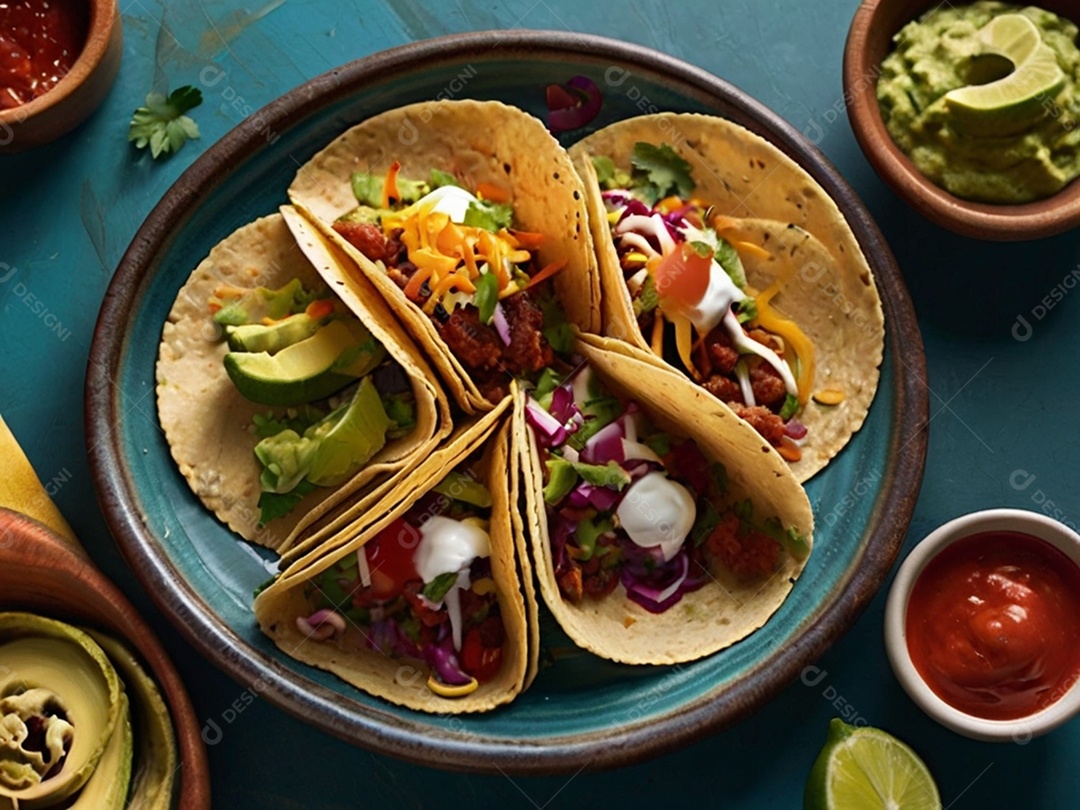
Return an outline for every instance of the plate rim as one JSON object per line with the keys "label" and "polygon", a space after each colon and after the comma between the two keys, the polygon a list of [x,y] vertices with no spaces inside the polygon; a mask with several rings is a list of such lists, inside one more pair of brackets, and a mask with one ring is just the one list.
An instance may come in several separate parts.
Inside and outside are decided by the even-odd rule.
{"label": "plate rim", "polygon": [[[923,477],[927,447],[928,402],[925,355],[913,304],[891,251],[862,201],[819,149],[780,116],[727,81],[689,63],[641,45],[600,36],[541,30],[486,31],[448,35],[409,43],[363,57],[323,73],[290,90],[251,115],[202,153],[162,196],[133,237],[105,293],[94,331],[86,372],[84,424],[94,486],[104,518],[125,559],[153,601],[192,646],[241,685],[252,689],[282,710],[352,744],[412,762],[446,769],[512,775],[548,775],[593,770],[629,765],[676,750],[745,719],[772,699],[848,630],[883,584],[903,543]],[[868,537],[861,559],[792,644],[754,665],[752,684],[747,677],[723,689],[718,688],[661,717],[622,726],[616,736],[599,731],[528,741],[492,742],[428,727],[421,736],[397,717],[367,708],[360,713],[341,706],[338,693],[307,679],[302,691],[284,664],[249,647],[185,582],[134,508],[139,495],[123,462],[123,440],[115,428],[122,418],[119,388],[113,384],[127,351],[126,327],[150,281],[140,270],[168,247],[172,226],[187,219],[220,180],[219,166],[237,166],[266,146],[265,128],[280,132],[360,89],[368,80],[382,82],[421,66],[494,56],[569,56],[641,70],[691,89],[711,107],[766,138],[800,164],[840,207],[865,254],[872,258],[888,331],[884,357],[894,361],[895,399],[890,417],[892,466],[882,478],[881,491],[864,534]]]}

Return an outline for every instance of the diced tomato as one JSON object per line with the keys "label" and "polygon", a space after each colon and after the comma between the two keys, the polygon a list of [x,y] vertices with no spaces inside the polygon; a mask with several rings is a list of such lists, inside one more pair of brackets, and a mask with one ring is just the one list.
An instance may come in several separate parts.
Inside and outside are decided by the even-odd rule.
{"label": "diced tomato", "polygon": [[681,309],[693,307],[699,303],[707,290],[712,263],[712,252],[707,249],[700,254],[694,244],[683,242],[650,267],[662,305],[670,308],[677,312]]}
{"label": "diced tomato", "polygon": [[406,583],[420,578],[413,561],[413,553],[419,538],[417,530],[406,523],[405,519],[399,518],[391,523],[363,547],[368,563],[371,576],[371,590],[376,598],[384,601],[395,597],[403,593]]}
{"label": "diced tomato", "polygon": [[482,624],[467,631],[462,642],[461,661],[464,671],[482,683],[488,681],[496,675],[501,665],[504,634],[501,622],[498,618],[492,617],[485,620]]}

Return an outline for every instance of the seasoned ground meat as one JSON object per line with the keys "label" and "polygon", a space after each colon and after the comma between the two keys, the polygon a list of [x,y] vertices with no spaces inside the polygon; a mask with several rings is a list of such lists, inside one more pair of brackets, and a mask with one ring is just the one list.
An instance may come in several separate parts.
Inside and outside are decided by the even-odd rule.
{"label": "seasoned ground meat", "polygon": [[785,428],[783,420],[776,414],[761,405],[750,407],[740,404],[733,404],[732,407],[736,414],[745,420],[773,446],[777,446],[782,442]]}
{"label": "seasoned ground meat", "polygon": [[740,386],[737,381],[729,377],[722,376],[718,374],[714,374],[702,383],[703,387],[723,402],[728,403],[743,403],[744,401]]}
{"label": "seasoned ground meat", "polygon": [[739,357],[738,351],[732,347],[730,338],[726,332],[725,328],[722,323],[708,333],[705,339],[705,344],[714,371],[726,375],[732,373]]}
{"label": "seasoned ground meat", "polygon": [[742,526],[739,518],[734,513],[728,512],[706,539],[706,546],[711,555],[724,567],[729,570],[740,580],[750,580],[761,579],[775,572],[779,565],[782,549],[778,543],[768,536],[752,528]]}
{"label": "seasoned ground meat", "polygon": [[502,343],[494,329],[480,323],[477,310],[471,307],[458,307],[447,320],[437,325],[438,333],[461,363],[469,369],[490,369],[498,367],[503,349]]}
{"label": "seasoned ground meat", "polygon": [[388,241],[377,224],[340,221],[333,224],[333,229],[372,261],[386,261],[389,255],[388,250]]}
{"label": "seasoned ground meat", "polygon": [[499,367],[489,370],[478,369],[471,372],[471,376],[481,395],[490,402],[499,402],[508,395],[511,375]]}
{"label": "seasoned ground meat", "polygon": [[750,369],[750,381],[755,400],[758,405],[769,407],[782,404],[787,394],[786,386],[776,370],[768,363],[762,362]]}
{"label": "seasoned ground meat", "polygon": [[557,581],[560,592],[564,598],[573,604],[580,604],[582,600],[584,590],[582,572],[580,567],[575,563],[571,563],[570,567],[561,574],[557,575]]}
{"label": "seasoned ground meat", "polygon": [[543,322],[543,311],[535,304],[527,291],[523,291],[502,300],[502,305],[506,319],[510,327],[510,345],[505,347],[503,354],[503,361],[507,370],[516,375],[534,373],[552,364],[554,360],[554,353],[542,334]]}

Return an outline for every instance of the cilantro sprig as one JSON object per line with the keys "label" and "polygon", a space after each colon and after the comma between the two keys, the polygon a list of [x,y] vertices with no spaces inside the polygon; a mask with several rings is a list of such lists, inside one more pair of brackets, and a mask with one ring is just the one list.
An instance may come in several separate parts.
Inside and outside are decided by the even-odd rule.
{"label": "cilantro sprig", "polygon": [[636,142],[633,148],[631,160],[638,188],[648,199],[650,206],[667,195],[676,194],[685,199],[690,196],[695,186],[694,181],[691,176],[691,165],[677,154],[669,144],[656,145],[645,142]]}
{"label": "cilantro sprig", "polygon": [[166,97],[163,93],[151,92],[146,97],[146,104],[135,111],[129,125],[128,140],[134,143],[138,149],[149,147],[153,158],[176,152],[188,139],[199,139],[200,133],[197,123],[185,113],[202,103],[202,94],[198,88],[186,85],[176,89]]}

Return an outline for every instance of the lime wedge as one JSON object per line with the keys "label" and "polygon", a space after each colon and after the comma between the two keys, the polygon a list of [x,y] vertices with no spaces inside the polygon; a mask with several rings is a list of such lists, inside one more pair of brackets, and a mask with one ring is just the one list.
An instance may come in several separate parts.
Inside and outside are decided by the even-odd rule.
{"label": "lime wedge", "polygon": [[1029,17],[1013,13],[996,16],[978,31],[977,37],[984,53],[996,53],[1010,60],[1017,66],[1032,56],[1042,43],[1039,29]]}
{"label": "lime wedge", "polygon": [[1006,136],[1024,131],[1046,114],[1045,102],[1054,98],[1064,84],[1066,76],[1059,66],[1054,51],[1042,42],[1038,29],[1031,20],[1021,14],[1005,14],[995,18],[980,30],[977,36],[983,53],[1007,58],[1015,67],[1007,76],[985,84],[974,84],[952,90],[945,95],[945,103],[954,120],[963,131],[976,136]]}
{"label": "lime wedge", "polygon": [[940,810],[942,806],[935,782],[927,767],[911,748],[886,732],[870,727],[854,727],[834,718],[830,723],[828,737],[811,771],[804,793],[804,809],[809,810]]}
{"label": "lime wedge", "polygon": [[358,320],[334,320],[311,336],[284,348],[273,355],[266,352],[231,352],[223,358],[226,371],[240,393],[250,401],[273,406],[292,406],[315,401],[329,396],[374,369],[385,356],[385,350]]}

